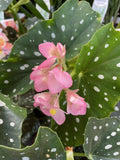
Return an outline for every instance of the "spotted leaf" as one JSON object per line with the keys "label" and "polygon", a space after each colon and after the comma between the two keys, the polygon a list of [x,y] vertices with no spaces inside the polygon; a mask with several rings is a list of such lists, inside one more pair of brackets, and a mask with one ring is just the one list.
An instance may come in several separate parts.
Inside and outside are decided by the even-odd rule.
{"label": "spotted leaf", "polygon": [[99,119],[94,118],[90,118],[87,124],[85,134],[85,138],[84,147],[85,153],[88,158],[88,159],[93,160],[116,160],[120,159],[120,120],[119,120],[116,118],[107,118],[99,120]]}
{"label": "spotted leaf", "polygon": [[[60,42],[64,45],[65,44],[67,52],[66,57],[69,60],[75,57],[79,52],[82,46],[87,43],[95,32],[100,26],[100,18],[98,14],[94,11],[91,9],[90,5],[86,2],[78,2],[78,0],[69,0],[53,14],[53,19],[52,19],[45,21],[39,21],[33,28],[28,31],[28,33],[21,37],[21,38],[17,40],[11,52],[10,59],[6,62],[0,62],[0,88],[4,94],[10,94],[11,96],[15,94],[27,91],[31,87],[29,84],[29,76],[32,71],[33,66],[40,64],[44,59],[41,55],[38,49],[39,44],[47,41],[56,43]],[[9,85],[9,89],[8,91],[8,87]]]}
{"label": "spotted leaf", "polygon": [[[120,33],[119,31],[115,31],[111,23],[102,28],[94,34],[93,38],[82,48],[75,67],[75,75],[73,76],[74,86],[73,84],[73,89],[79,89],[79,95],[85,98],[85,100],[88,104],[87,113],[85,116],[79,116],[77,117],[69,115],[68,114],[66,122],[61,126],[52,125],[55,130],[56,129],[64,144],[64,145],[71,146],[77,146],[82,144],[83,142],[83,137],[84,131],[88,118],[89,117],[93,117],[102,118],[107,117],[111,114],[110,113],[114,111],[114,106],[116,105],[120,98]],[[63,94],[62,98],[62,102],[61,107],[64,108],[66,101],[65,102],[65,97]]]}
{"label": "spotted leaf", "polygon": [[0,147],[0,159],[11,160],[9,159],[16,160],[36,160],[40,159],[45,160],[66,160],[66,153],[63,146],[56,133],[51,130],[51,129],[44,127],[40,127],[34,144],[31,146],[27,147],[23,149],[14,149],[9,147],[1,146]]}
{"label": "spotted leaf", "polygon": [[0,93],[0,145],[4,145],[9,147],[20,148],[21,146],[21,141],[20,136],[21,138],[21,133],[22,123],[26,116],[26,109],[22,108],[18,106],[12,102],[11,101],[8,97]]}
{"label": "spotted leaf", "polygon": [[7,9],[7,8],[9,5],[13,0],[0,0],[0,11],[2,11],[6,9]]}
{"label": "spotted leaf", "polygon": [[[30,56],[32,57],[30,61],[28,57],[28,60],[24,59],[23,62],[19,59],[15,60],[16,59],[10,59],[6,62],[4,62],[0,61],[0,90],[6,94],[10,94],[8,95],[12,96],[18,93],[18,91],[20,95],[21,94],[26,92],[30,89],[33,88],[33,81],[30,80],[30,73],[32,72],[32,68],[36,65],[40,64],[43,60],[42,58],[37,60],[36,61],[34,56]],[[39,53],[34,52],[37,54]],[[21,53],[23,53],[22,51]],[[9,87],[9,91],[8,89]]]}

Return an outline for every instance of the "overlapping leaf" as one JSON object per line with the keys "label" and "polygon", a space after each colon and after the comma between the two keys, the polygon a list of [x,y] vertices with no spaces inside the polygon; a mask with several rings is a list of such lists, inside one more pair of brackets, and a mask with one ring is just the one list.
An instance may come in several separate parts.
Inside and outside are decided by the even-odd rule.
{"label": "overlapping leaf", "polygon": [[[86,2],[80,2],[77,0],[68,0],[65,4],[56,11],[53,16],[53,19],[45,21],[39,22],[25,35],[23,36],[18,40],[16,42],[12,50],[9,60],[6,62],[0,62],[0,89],[1,89],[3,93],[13,95],[21,92],[21,90],[25,92],[26,91],[31,87],[29,84],[30,80],[29,79],[29,75],[31,71],[32,73],[32,67],[39,64],[44,60],[42,56],[40,54],[38,50],[38,45],[41,43],[48,41],[56,43],[59,42],[66,45],[67,54],[66,57],[69,60],[74,57],[78,54],[82,46],[87,43],[98,28],[99,28],[100,24],[100,18],[98,14],[91,9],[89,4]],[[9,92],[8,89],[8,85],[9,87]]]}
{"label": "overlapping leaf", "polygon": [[85,139],[84,148],[86,156],[91,160],[102,160],[100,159],[107,160],[119,160],[120,158],[120,120],[119,120],[116,118],[107,118],[99,120],[99,119],[94,118],[90,118],[87,125],[85,135]]}
{"label": "overlapping leaf", "polygon": [[0,11],[2,11],[6,9],[7,9],[7,8],[9,5],[13,0],[0,0]]}
{"label": "overlapping leaf", "polygon": [[10,160],[39,160],[37,159],[46,160],[66,160],[66,153],[58,137],[55,132],[54,132],[50,129],[49,128],[41,127],[38,132],[38,134],[36,138],[35,143],[31,146],[27,147],[23,149],[14,149],[9,147],[1,146],[0,147],[0,159]]}
{"label": "overlapping leaf", "polygon": [[[84,97],[86,102],[88,103],[88,105],[87,114],[84,116],[80,116],[76,117],[67,115],[67,119],[66,122],[61,126],[54,126],[65,145],[77,146],[83,143],[83,135],[85,126],[89,116],[90,118],[91,116],[101,118],[106,117],[110,115],[110,113],[114,111],[114,107],[119,100],[120,98],[120,32],[114,30],[112,24],[108,24],[100,29],[93,37],[89,42],[88,44],[83,47],[81,51],[75,67],[75,75],[73,76],[74,82],[74,89],[79,87],[79,92],[80,96]],[[62,107],[66,105],[65,96],[63,96],[63,102]]]}
{"label": "overlapping leaf", "polygon": [[21,146],[21,133],[22,123],[26,116],[26,109],[22,108],[18,106],[12,102],[10,100],[7,96],[5,96],[0,93],[0,145],[4,145],[9,147],[20,148]]}

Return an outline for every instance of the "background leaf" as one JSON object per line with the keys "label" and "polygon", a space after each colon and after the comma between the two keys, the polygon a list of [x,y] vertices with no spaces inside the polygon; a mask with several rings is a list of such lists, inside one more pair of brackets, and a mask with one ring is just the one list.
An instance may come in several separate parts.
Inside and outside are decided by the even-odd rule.
{"label": "background leaf", "polygon": [[[113,113],[114,109],[115,105],[116,105],[120,98],[120,32],[114,30],[112,24],[108,24],[100,29],[100,30],[96,32],[92,39],[89,42],[89,43],[84,46],[81,51],[77,61],[74,74],[76,74],[73,76],[74,82],[73,89],[78,89],[79,87],[79,92],[78,92],[80,96],[84,97],[88,105],[87,114],[84,116],[74,116],[68,115],[66,121],[62,126],[58,126],[54,124],[53,127],[58,133],[64,145],[71,146],[78,146],[82,144],[83,142],[83,137],[84,131],[88,118],[88,117],[92,117],[103,118],[109,116],[112,111]],[[65,97],[63,94],[62,99],[62,107],[63,109],[66,104]]]}
{"label": "background leaf", "polygon": [[[78,0],[69,0],[59,9],[53,15],[53,19],[45,21],[39,22],[31,29],[29,30],[27,34],[26,34],[16,41],[11,53],[10,57],[7,62],[0,62],[0,75],[1,73],[0,82],[0,88],[4,94],[8,94],[11,96],[18,93],[22,93],[25,92],[31,88],[30,83],[31,85],[31,81],[29,80],[29,76],[32,71],[33,66],[40,64],[44,59],[41,55],[38,50],[38,45],[41,43],[48,41],[56,43],[59,42],[66,45],[67,54],[66,57],[69,60],[74,57],[78,54],[82,46],[87,43],[95,32],[99,27],[100,26],[99,15],[91,9],[89,4],[86,2],[78,2]],[[8,89],[8,85],[9,87],[9,92]]]}
{"label": "background leaf", "polygon": [[38,1],[40,0],[34,0],[42,9],[49,13],[50,12],[48,8],[48,7],[44,1],[45,0]]}
{"label": "background leaf", "polygon": [[85,135],[85,139],[84,148],[86,156],[91,160],[98,160],[102,159],[107,160],[116,160],[120,159],[120,120],[119,120],[116,118],[107,118],[99,120],[100,119],[90,118],[87,125]]}
{"label": "background leaf", "polygon": [[43,127],[40,127],[40,128],[37,135],[35,142],[32,146],[27,147],[23,149],[14,149],[9,147],[1,146],[0,147],[0,157],[3,159],[8,160],[12,159],[13,160],[36,160],[40,159],[45,160],[66,160],[66,154],[62,144],[61,143],[56,133],[51,130],[51,129]]}
{"label": "background leaf", "polygon": [[22,123],[26,116],[26,109],[20,107],[13,103],[8,97],[3,95],[0,92],[0,145],[4,145],[9,147],[20,148],[21,146],[21,134]]}
{"label": "background leaf", "polygon": [[9,5],[13,0],[5,0],[7,1],[3,0],[0,0],[0,11],[6,10]]}

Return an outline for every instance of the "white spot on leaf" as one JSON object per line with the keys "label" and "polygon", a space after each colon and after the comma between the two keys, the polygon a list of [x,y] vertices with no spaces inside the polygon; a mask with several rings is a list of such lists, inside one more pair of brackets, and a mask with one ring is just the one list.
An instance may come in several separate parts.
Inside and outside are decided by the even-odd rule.
{"label": "white spot on leaf", "polygon": [[61,29],[64,33],[65,29],[65,25],[62,25],[61,28]]}
{"label": "white spot on leaf", "polygon": [[109,46],[109,44],[105,44],[105,48],[108,48]]}
{"label": "white spot on leaf", "polygon": [[82,19],[80,22],[80,24],[83,24],[84,20]]}
{"label": "white spot on leaf", "polygon": [[93,50],[94,46],[91,46],[90,49]]}
{"label": "white spot on leaf", "polygon": [[95,136],[94,139],[94,141],[98,141],[99,137],[97,136]]}
{"label": "white spot on leaf", "polygon": [[113,80],[117,80],[117,77],[115,76],[112,77]]}
{"label": "white spot on leaf", "polygon": [[97,62],[99,59],[99,57],[96,57],[94,60],[94,62]]}
{"label": "white spot on leaf", "polygon": [[96,92],[100,92],[100,89],[98,87],[94,86],[93,88]]}
{"label": "white spot on leaf", "polygon": [[55,33],[51,33],[51,37],[53,38],[57,38],[56,37]]}
{"label": "white spot on leaf", "polygon": [[0,125],[3,124],[4,121],[2,120],[4,119],[0,119]]}
{"label": "white spot on leaf", "polygon": [[111,144],[108,145],[107,146],[106,144],[105,149],[109,149],[113,147],[112,146]]}
{"label": "white spot on leaf", "polygon": [[112,136],[116,136],[117,133],[116,132],[112,132],[111,135]]}
{"label": "white spot on leaf", "polygon": [[120,67],[120,63],[119,63],[115,66]]}
{"label": "white spot on leaf", "polygon": [[115,156],[119,155],[119,152],[114,152],[113,155]]}
{"label": "white spot on leaf", "polygon": [[102,74],[98,75],[99,80],[100,79],[104,79],[104,75],[100,75]]}

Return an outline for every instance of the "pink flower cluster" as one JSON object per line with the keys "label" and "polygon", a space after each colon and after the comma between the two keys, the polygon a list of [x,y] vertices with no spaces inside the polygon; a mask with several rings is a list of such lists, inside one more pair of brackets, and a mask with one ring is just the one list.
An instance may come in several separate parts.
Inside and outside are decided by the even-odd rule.
{"label": "pink flower cluster", "polygon": [[35,103],[34,104],[35,107],[39,106],[41,111],[45,114],[52,117],[59,125],[63,124],[65,120],[65,113],[61,108],[60,110],[59,101],[59,96],[62,90],[65,90],[66,94],[67,106],[67,112],[66,114],[78,115],[82,115],[86,114],[86,111],[87,105],[83,98],[81,97],[77,94],[75,93],[79,90],[70,90],[69,88],[72,86],[73,82],[71,77],[69,73],[65,71],[64,72],[65,61],[65,57],[66,51],[65,47],[61,43],[57,43],[56,47],[53,42],[47,42],[39,45],[39,50],[44,57],[46,57],[46,60],[38,66],[35,66],[35,68],[33,68],[33,71],[30,76],[30,79],[34,81],[34,86],[36,91],[39,92],[47,90],[49,90],[49,92],[45,92],[39,93],[34,96]]}

